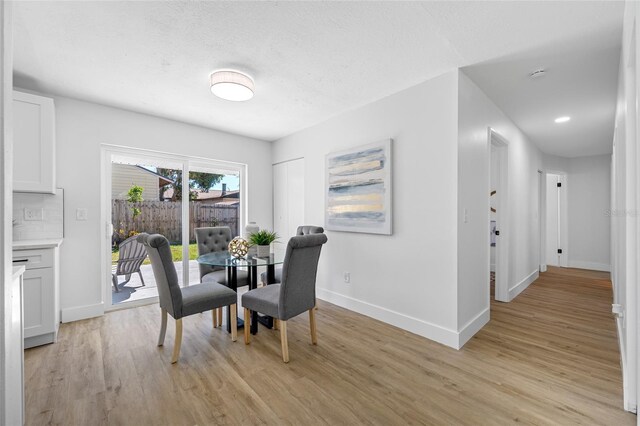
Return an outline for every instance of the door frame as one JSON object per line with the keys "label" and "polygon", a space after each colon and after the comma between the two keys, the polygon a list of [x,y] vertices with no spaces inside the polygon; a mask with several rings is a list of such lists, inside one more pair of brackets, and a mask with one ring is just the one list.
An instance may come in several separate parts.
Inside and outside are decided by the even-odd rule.
{"label": "door frame", "polygon": [[[180,154],[108,144],[101,144],[101,209],[100,218],[102,238],[101,251],[101,283],[103,291],[103,303],[105,312],[115,310],[146,305],[158,302],[158,297],[150,298],[116,305],[112,305],[111,259],[111,241],[113,230],[111,219],[112,173],[112,162],[115,157],[120,156],[138,158],[153,161],[174,163],[182,165],[182,199],[189,199],[188,173],[193,167],[199,170],[226,171],[239,174],[240,186],[240,208],[238,229],[242,230],[242,224],[247,223],[248,207],[248,189],[247,168],[246,164],[200,157],[185,156]],[[189,286],[189,246],[183,243],[183,274],[182,278],[183,286]],[[182,242],[189,239],[189,208],[182,208]]]}
{"label": "door frame", "polygon": [[540,169],[537,170],[538,176],[538,208],[539,242],[539,248],[538,252],[539,258],[539,272],[542,273],[547,271],[546,256],[546,175],[544,171]]}
{"label": "door frame", "polygon": [[487,218],[490,219],[490,202],[488,194],[492,191],[491,184],[491,154],[492,150],[496,150],[498,161],[498,185],[496,189],[499,195],[496,206],[496,219],[497,225],[500,235],[496,237],[495,270],[495,300],[509,303],[509,230],[510,226],[509,207],[508,164],[508,151],[509,141],[490,127],[488,128],[487,149]]}

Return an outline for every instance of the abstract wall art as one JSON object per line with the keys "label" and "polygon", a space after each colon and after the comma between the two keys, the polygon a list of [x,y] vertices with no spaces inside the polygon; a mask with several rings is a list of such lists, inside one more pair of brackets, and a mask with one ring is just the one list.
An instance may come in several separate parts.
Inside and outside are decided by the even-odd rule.
{"label": "abstract wall art", "polygon": [[327,154],[326,161],[325,226],[327,230],[381,234],[392,235],[392,225],[391,138],[383,141],[346,150]]}

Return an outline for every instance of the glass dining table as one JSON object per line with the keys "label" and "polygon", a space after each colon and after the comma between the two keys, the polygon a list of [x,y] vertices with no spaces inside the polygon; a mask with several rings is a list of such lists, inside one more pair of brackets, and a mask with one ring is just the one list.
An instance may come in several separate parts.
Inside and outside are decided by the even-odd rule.
{"label": "glass dining table", "polygon": [[[257,288],[259,279],[258,274],[258,267],[266,267],[267,277],[267,283],[275,283],[275,266],[284,262],[285,250],[277,250],[266,257],[260,257],[253,255],[248,255],[242,258],[236,258],[227,251],[214,252],[202,255],[197,258],[197,263],[217,267],[222,267],[226,269],[228,287],[237,292],[237,284],[238,268],[245,268],[248,272],[248,281],[250,290]],[[273,328],[273,321],[272,317],[261,315],[253,311],[251,321],[251,333],[256,334],[258,330],[258,322],[269,328]],[[230,309],[227,309],[227,331],[230,332]],[[238,318],[238,328],[246,326],[241,318]]]}

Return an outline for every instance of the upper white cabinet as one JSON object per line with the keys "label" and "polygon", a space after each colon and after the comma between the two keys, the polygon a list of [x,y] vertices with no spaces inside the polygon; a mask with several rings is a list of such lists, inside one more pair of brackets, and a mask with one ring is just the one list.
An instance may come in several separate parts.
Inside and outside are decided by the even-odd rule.
{"label": "upper white cabinet", "polygon": [[26,93],[14,91],[13,98],[14,157],[13,184],[13,190],[17,192],[55,193],[56,184],[55,179],[55,123],[53,99]]}

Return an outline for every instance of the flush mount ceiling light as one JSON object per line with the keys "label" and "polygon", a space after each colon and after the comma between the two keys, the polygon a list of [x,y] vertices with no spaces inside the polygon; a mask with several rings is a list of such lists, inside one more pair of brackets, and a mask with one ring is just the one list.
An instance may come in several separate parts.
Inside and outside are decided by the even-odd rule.
{"label": "flush mount ceiling light", "polygon": [[255,88],[253,79],[247,75],[238,71],[226,70],[220,70],[212,73],[210,77],[211,89],[212,93],[222,99],[233,101],[245,101],[251,99],[254,95],[254,90]]}
{"label": "flush mount ceiling light", "polygon": [[563,117],[559,117],[554,120],[556,124],[557,123],[564,123],[570,121],[571,118],[568,116],[561,116]]}

